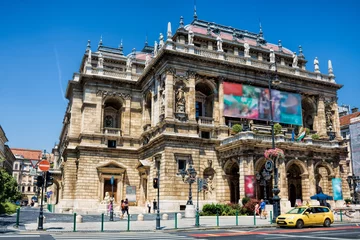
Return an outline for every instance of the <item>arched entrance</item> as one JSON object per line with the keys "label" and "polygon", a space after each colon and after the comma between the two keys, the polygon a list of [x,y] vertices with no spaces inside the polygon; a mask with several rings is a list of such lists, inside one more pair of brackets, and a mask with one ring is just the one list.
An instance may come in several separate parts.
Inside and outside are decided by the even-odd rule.
{"label": "arched entrance", "polygon": [[295,205],[297,200],[300,199],[302,203],[303,199],[302,198],[302,184],[301,171],[299,167],[295,164],[294,164],[288,169],[287,173],[288,181],[288,194],[291,205],[293,208]]}
{"label": "arched entrance", "polygon": [[239,195],[239,168],[237,164],[233,164],[233,165],[230,171],[230,199],[231,203],[238,203],[240,198]]}

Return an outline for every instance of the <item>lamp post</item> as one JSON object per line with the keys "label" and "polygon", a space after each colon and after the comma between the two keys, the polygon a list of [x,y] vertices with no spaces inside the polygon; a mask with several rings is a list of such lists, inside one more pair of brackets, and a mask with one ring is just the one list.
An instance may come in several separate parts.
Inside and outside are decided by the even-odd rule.
{"label": "lamp post", "polygon": [[160,187],[160,161],[155,162],[157,163],[157,176],[158,180],[157,197],[157,208],[156,225],[156,229],[159,230],[161,229],[160,224],[160,200],[159,202],[160,195],[160,191],[159,193]]}
{"label": "lamp post", "polygon": [[[43,211],[43,198],[45,183],[45,175],[44,173],[46,172],[42,172],[43,180],[44,178],[43,183],[41,187],[41,199],[40,210],[38,222],[38,226],[37,230],[43,230],[43,216],[44,218]],[[47,159],[46,156],[46,150],[44,150],[44,152],[42,156],[42,160],[46,160]]]}
{"label": "lamp post", "polygon": [[353,176],[348,176],[347,180],[350,190],[352,187],[353,191],[353,203],[358,204],[360,203],[360,200],[358,199],[358,195],[360,192],[360,178],[359,176],[355,176],[355,174],[351,175]]}
{"label": "lamp post", "polygon": [[[268,87],[269,92],[270,110],[270,124],[271,128],[272,144],[272,149],[275,149],[275,142],[274,129],[273,112],[273,108],[272,103],[273,103],[271,91],[272,84],[277,85],[281,83],[278,78],[277,71],[276,62],[270,64],[269,68]],[[272,190],[273,194],[273,201],[274,211],[273,222],[276,222],[276,218],[280,215],[280,199],[278,195],[280,193],[280,189],[278,187],[278,170],[276,162],[276,158],[274,161],[274,186]],[[272,67],[274,67],[274,70],[275,74],[270,74]]]}
{"label": "lamp post", "polygon": [[110,200],[110,219],[108,220],[113,221],[114,221],[113,215],[114,213],[113,209],[114,193],[113,187],[114,185],[114,176],[112,176],[110,180],[112,189],[112,196]]}
{"label": "lamp post", "polygon": [[271,174],[267,171],[264,168],[262,172],[261,173],[260,175],[260,173],[256,173],[256,178],[260,185],[260,186],[264,186],[264,196],[263,198],[266,203],[267,203],[267,183],[270,179],[271,178]]}
{"label": "lamp post", "polygon": [[178,175],[181,175],[183,182],[189,183],[189,196],[186,206],[185,213],[185,217],[194,217],[195,215],[195,210],[192,199],[192,190],[191,185],[196,181],[196,177],[197,173],[193,167],[192,164],[190,164],[187,170],[183,169],[179,171]]}

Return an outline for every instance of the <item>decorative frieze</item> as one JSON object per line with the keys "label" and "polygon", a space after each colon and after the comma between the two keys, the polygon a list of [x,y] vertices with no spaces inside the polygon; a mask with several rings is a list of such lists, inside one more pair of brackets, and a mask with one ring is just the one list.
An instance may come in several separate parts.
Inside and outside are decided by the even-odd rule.
{"label": "decorative frieze", "polygon": [[114,91],[98,90],[97,89],[96,96],[102,96],[104,98],[111,96],[116,97],[120,97],[127,100],[131,100],[131,95],[127,93],[125,93]]}

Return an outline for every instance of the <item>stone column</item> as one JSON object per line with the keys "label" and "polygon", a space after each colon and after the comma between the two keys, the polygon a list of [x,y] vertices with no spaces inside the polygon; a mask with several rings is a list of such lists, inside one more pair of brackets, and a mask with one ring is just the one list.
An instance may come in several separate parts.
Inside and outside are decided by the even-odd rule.
{"label": "stone column", "polygon": [[302,197],[303,201],[309,201],[310,199],[310,191],[309,186],[310,188],[309,181],[309,174],[305,174],[301,175],[302,194]]}
{"label": "stone column", "polygon": [[326,137],[327,135],[326,122],[325,111],[324,96],[319,96],[318,104],[317,109],[317,114],[314,119],[314,130],[317,131],[319,136],[322,137]]}
{"label": "stone column", "polygon": [[246,159],[243,158],[245,157],[239,157],[238,161],[239,167],[239,200],[241,201],[242,198],[245,197],[245,173],[246,175],[245,169],[245,165]]}
{"label": "stone column", "polygon": [[122,126],[122,131],[124,136],[128,136],[130,135],[131,121],[131,99],[126,99],[125,102],[125,110],[123,115],[124,119],[124,126]]}
{"label": "stone column", "polygon": [[196,100],[195,81],[195,77],[196,73],[191,71],[189,71],[189,78],[188,89],[189,87],[186,110],[188,114],[189,121],[196,121],[196,109],[195,104]]}
{"label": "stone column", "polygon": [[68,155],[67,160],[64,166],[64,172],[63,170],[64,176],[64,182],[63,199],[74,199],[75,195],[77,179],[76,178],[76,166],[75,162],[77,158],[75,157],[77,156],[69,156]]}
{"label": "stone column", "polygon": [[308,160],[308,166],[309,180],[309,190],[310,196],[312,196],[316,194],[316,183],[314,167],[314,160]]}
{"label": "stone column", "polygon": [[172,120],[173,120],[174,116],[174,106],[175,102],[174,95],[174,77],[175,69],[170,67],[165,71],[165,119]]}
{"label": "stone column", "polygon": [[281,160],[278,164],[278,172],[280,177],[279,177],[278,181],[278,186],[280,190],[280,191],[279,195],[282,201],[288,201],[288,188],[287,175],[286,170],[285,161]]}
{"label": "stone column", "polygon": [[225,125],[225,117],[223,116],[224,108],[224,97],[223,82],[223,78],[219,79],[219,85],[218,94],[219,110],[219,124],[221,125]]}

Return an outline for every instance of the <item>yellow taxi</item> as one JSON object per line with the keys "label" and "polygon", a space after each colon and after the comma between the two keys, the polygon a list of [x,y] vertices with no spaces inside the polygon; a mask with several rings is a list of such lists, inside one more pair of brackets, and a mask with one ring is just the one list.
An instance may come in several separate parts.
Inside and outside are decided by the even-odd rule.
{"label": "yellow taxi", "polygon": [[332,211],[328,207],[322,206],[300,206],[294,208],[288,212],[277,217],[276,220],[277,226],[284,227],[294,227],[301,228],[305,226],[322,225],[326,227],[330,227],[330,226],[334,221],[334,215]]}

